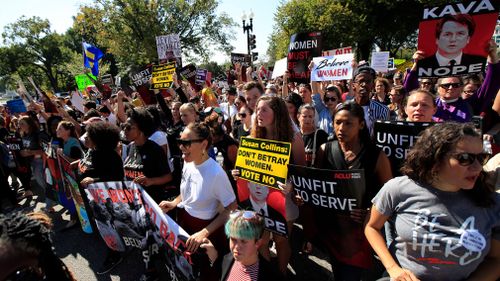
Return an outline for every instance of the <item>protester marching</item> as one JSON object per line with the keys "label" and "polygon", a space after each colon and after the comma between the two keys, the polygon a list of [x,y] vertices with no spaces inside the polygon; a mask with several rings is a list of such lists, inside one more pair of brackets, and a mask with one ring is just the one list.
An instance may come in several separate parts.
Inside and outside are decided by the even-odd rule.
{"label": "protester marching", "polygon": [[[84,245],[103,257],[102,262],[88,261],[95,274],[107,279],[120,264],[130,262],[140,274],[140,280],[324,280],[496,280],[500,279],[500,70],[497,45],[491,38],[498,19],[500,3],[492,0],[457,3],[426,7],[421,14],[417,48],[407,69],[397,69],[388,49],[372,51],[370,61],[356,59],[356,47],[323,48],[328,34],[323,31],[305,31],[290,35],[287,54],[272,67],[256,64],[254,54],[231,53],[231,61],[226,73],[220,76],[194,63],[183,64],[184,37],[176,33],[155,35],[158,59],[127,69],[127,77],[118,77],[104,72],[100,61],[107,55],[94,44],[82,42],[84,64],[67,96],[59,96],[38,85],[35,76],[18,77],[15,98],[0,106],[0,280],[77,280],[76,269],[65,263],[52,242],[53,238],[70,239],[67,230],[77,231],[100,245]],[[306,258],[320,254],[329,265],[329,277],[297,264],[297,255]],[[41,213],[26,213],[33,201],[42,204]],[[64,221],[62,229],[52,230],[51,218]],[[58,209],[66,214],[63,220]]]}

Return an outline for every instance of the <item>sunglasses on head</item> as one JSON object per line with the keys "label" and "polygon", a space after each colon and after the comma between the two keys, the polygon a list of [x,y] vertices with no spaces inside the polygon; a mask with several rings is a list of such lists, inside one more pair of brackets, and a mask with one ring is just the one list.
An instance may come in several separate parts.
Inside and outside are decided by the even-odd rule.
{"label": "sunglasses on head", "polygon": [[476,159],[481,165],[485,165],[489,159],[490,155],[486,153],[475,154],[471,153],[458,153],[451,156],[455,159],[456,159],[461,166],[468,166],[472,165],[475,161]]}
{"label": "sunglasses on head", "polygon": [[230,218],[233,219],[238,218],[236,217],[241,217],[246,220],[251,220],[257,218],[258,214],[257,212],[245,210],[236,210],[230,213]]}
{"label": "sunglasses on head", "polygon": [[247,114],[245,113],[238,113],[238,116],[242,118],[246,118]]}
{"label": "sunglasses on head", "polygon": [[204,141],[204,139],[191,139],[193,140],[187,139],[179,139],[181,138],[177,139],[177,143],[179,146],[190,147],[192,143],[198,143]]}
{"label": "sunglasses on head", "polygon": [[442,88],[449,89],[451,85],[452,88],[458,88],[462,86],[462,84],[460,83],[447,83],[443,84],[438,85]]}
{"label": "sunglasses on head", "polygon": [[324,99],[325,102],[332,101],[332,102],[336,102],[337,100],[337,98],[335,97],[329,97],[325,96]]}

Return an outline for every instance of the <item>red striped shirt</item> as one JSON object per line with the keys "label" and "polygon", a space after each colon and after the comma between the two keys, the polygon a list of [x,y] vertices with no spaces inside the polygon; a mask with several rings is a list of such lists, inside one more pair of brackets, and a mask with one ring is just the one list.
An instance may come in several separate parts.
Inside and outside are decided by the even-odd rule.
{"label": "red striped shirt", "polygon": [[249,266],[246,266],[237,261],[235,261],[232,267],[227,280],[230,281],[256,281],[258,280],[259,262]]}

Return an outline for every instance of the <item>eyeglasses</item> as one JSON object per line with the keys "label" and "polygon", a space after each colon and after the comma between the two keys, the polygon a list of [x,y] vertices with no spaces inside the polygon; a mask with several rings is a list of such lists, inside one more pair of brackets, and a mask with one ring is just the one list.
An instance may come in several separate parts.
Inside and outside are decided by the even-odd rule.
{"label": "eyeglasses", "polygon": [[324,98],[324,102],[333,101],[331,102],[336,102],[338,99],[334,97],[329,97],[325,96]]}
{"label": "eyeglasses", "polygon": [[177,143],[180,147],[181,145],[185,147],[187,147],[186,148],[191,146],[193,142],[194,143],[199,143],[205,140],[203,139],[191,139],[193,140],[186,139],[182,139],[178,138],[177,141]]}
{"label": "eyeglasses", "polygon": [[373,82],[371,81],[361,80],[363,81],[355,81],[352,83],[362,86],[364,86]]}
{"label": "eyeglasses", "polygon": [[242,118],[246,118],[247,114],[245,113],[238,113],[238,116]]}
{"label": "eyeglasses", "polygon": [[482,165],[486,164],[490,156],[489,154],[485,153],[476,154],[470,153],[458,153],[451,156],[456,159],[462,167],[463,166],[468,166],[472,165],[475,161],[476,160]]}
{"label": "eyeglasses", "polygon": [[230,213],[230,218],[233,219],[238,218],[236,217],[241,217],[246,220],[250,220],[255,219],[257,218],[259,214],[257,212],[245,210],[236,210]]}
{"label": "eyeglasses", "polygon": [[452,88],[458,88],[462,86],[462,84],[460,83],[444,83],[446,84],[442,84],[438,85],[442,88],[447,89],[449,89],[451,85]]}

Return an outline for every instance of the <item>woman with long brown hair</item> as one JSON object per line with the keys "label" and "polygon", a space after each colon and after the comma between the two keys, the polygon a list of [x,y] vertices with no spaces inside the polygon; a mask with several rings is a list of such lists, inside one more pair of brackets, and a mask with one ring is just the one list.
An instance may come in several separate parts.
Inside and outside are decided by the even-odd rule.
{"label": "woman with long brown hair", "polygon": [[[285,102],[280,97],[262,96],[257,102],[252,131],[250,136],[256,138],[266,139],[291,143],[291,156],[290,163],[305,166],[305,155],[304,144],[300,132],[294,131]],[[287,267],[291,254],[291,249],[288,238],[278,235],[273,235],[273,239],[276,243],[278,258],[279,268],[282,273],[286,274]],[[298,217],[299,213],[298,208],[292,201],[292,192],[287,192],[285,201],[286,205],[286,216],[289,232],[290,234],[294,222]],[[263,243],[262,253],[264,257],[269,258],[269,250],[266,243]],[[267,231],[263,238],[268,240],[271,234]]]}

